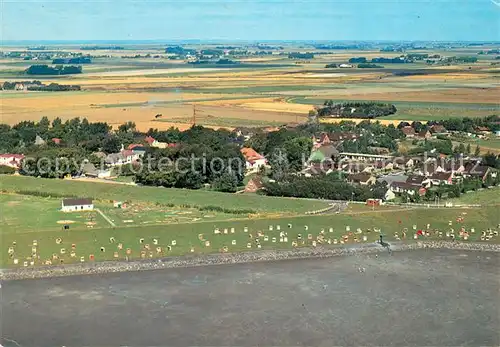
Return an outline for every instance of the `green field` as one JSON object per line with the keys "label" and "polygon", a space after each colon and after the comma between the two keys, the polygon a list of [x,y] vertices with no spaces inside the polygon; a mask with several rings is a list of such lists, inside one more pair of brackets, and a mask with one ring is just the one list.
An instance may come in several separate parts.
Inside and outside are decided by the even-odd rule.
{"label": "green field", "polygon": [[[60,212],[61,198],[37,197],[28,195],[0,194],[0,202],[2,206],[2,233],[15,233],[19,231],[41,231],[59,229],[64,224],[68,224],[72,229],[91,228],[104,228],[112,226],[109,222],[104,219],[101,214],[96,211],[89,212],[71,213]],[[110,201],[98,201],[93,203],[116,227],[131,226],[142,226],[160,224],[182,223],[215,220],[225,220],[237,217],[237,215],[218,212],[201,211],[194,208],[164,206],[143,202],[124,203],[125,208],[115,208]]]}
{"label": "green field", "polygon": [[[257,237],[262,249],[287,249],[292,247],[292,242],[297,241],[299,247],[312,247],[315,240],[324,232],[324,244],[328,245],[328,239],[334,244],[336,238],[339,243],[342,236],[348,235],[347,243],[363,242],[363,235],[367,236],[366,242],[372,242],[379,238],[378,228],[389,240],[394,238],[394,233],[400,233],[404,228],[408,229],[407,238],[412,239],[414,226],[419,229],[425,229],[427,223],[431,224],[431,229],[450,230],[449,221],[457,231],[462,226],[467,229],[476,228],[476,233],[471,235],[470,240],[477,240],[480,231],[488,227],[495,228],[500,221],[500,217],[494,207],[471,209],[427,209],[367,210],[361,206],[350,212],[332,215],[308,216],[195,222],[146,226],[123,226],[111,227],[97,217],[95,226],[91,229],[82,223],[71,224],[70,230],[64,230],[57,224],[48,229],[37,227],[52,224],[55,219],[83,220],[95,212],[79,213],[59,213],[57,201],[53,199],[7,195],[2,198],[2,204],[9,207],[3,211],[3,224],[7,220],[18,225],[14,228],[2,228],[1,234],[2,238],[1,267],[15,267],[14,260],[18,260],[17,266],[23,266],[24,261],[33,262],[37,265],[42,265],[55,254],[59,259],[52,259],[53,263],[59,263],[61,258],[66,263],[79,262],[82,256],[87,263],[91,254],[98,261],[125,258],[130,248],[129,258],[149,257],[220,252],[226,247],[228,252],[251,250],[258,250]],[[36,256],[31,259],[34,240],[36,244]],[[287,233],[286,238],[280,243],[280,231]],[[42,213],[44,217],[28,218]],[[215,228],[219,228],[221,234],[215,234]],[[112,215],[113,220],[124,216]],[[457,222],[459,217],[465,218],[462,222]],[[70,255],[74,244],[74,256]],[[347,225],[353,234],[347,232]],[[10,201],[20,201],[14,205]],[[498,236],[492,240],[498,242]],[[158,211],[153,211],[152,218]]]}
{"label": "green field", "polygon": [[192,208],[203,208],[218,207],[226,210],[230,213],[240,213],[247,214],[252,212],[262,214],[291,213],[304,213],[308,211],[321,209],[327,206],[325,202],[301,199],[270,197],[258,195],[232,194],[221,193],[212,191],[197,191],[171,188],[149,187],[140,187],[117,184],[72,181],[68,180],[45,179],[19,176],[8,176],[2,175],[0,179],[0,189],[7,192],[24,192],[30,195],[37,192],[56,197],[89,197],[100,200],[142,201],[166,205],[181,206]]}
{"label": "green field", "polygon": [[455,199],[451,199],[450,202],[457,204],[471,204],[492,205],[496,205],[497,210],[500,209],[500,186],[490,188],[481,190],[481,191],[464,194],[459,198]]}

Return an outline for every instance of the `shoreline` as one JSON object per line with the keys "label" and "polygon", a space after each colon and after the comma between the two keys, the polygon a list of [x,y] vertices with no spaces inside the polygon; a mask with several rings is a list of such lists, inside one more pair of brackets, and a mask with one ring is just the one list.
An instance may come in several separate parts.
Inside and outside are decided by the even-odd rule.
{"label": "shoreline", "polygon": [[[32,268],[0,269],[0,280],[4,281],[61,277],[139,271],[155,270],[173,268],[236,264],[297,259],[317,259],[348,255],[381,253],[388,252],[377,243],[327,248],[323,247],[288,250],[275,250],[222,254],[214,254],[190,256],[180,256],[149,260],[115,261],[75,264],[60,266],[51,266]],[[469,251],[494,252],[500,252],[500,244],[471,243],[442,241],[418,241],[413,243],[391,243],[391,251],[408,251],[420,249],[443,249]]]}

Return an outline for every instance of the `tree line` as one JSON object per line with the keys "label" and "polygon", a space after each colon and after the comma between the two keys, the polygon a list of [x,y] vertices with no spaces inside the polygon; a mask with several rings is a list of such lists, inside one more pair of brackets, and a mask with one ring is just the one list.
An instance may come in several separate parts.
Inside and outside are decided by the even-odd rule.
{"label": "tree line", "polygon": [[347,182],[343,173],[334,172],[327,175],[320,175],[312,177],[289,175],[285,177],[279,182],[266,182],[264,185],[266,194],[273,196],[321,199],[338,200],[346,200],[365,201],[370,198],[383,199],[387,189],[386,183],[376,183],[372,186],[353,185]]}
{"label": "tree line", "polygon": [[397,111],[396,107],[391,104],[371,102],[355,102],[335,103],[331,100],[327,100],[323,105],[316,110],[318,117],[331,117],[354,118],[363,118],[370,119],[390,115],[396,113]]}
{"label": "tree line", "polygon": [[42,65],[31,65],[27,70],[26,68],[25,73],[29,75],[59,75],[74,74],[78,74],[82,73],[82,67],[73,65],[69,66],[58,65],[54,66]]}
{"label": "tree line", "polygon": [[33,81],[9,82],[7,81],[2,84],[2,90],[15,90],[16,86],[20,84],[25,85],[26,89],[30,91],[78,91],[82,88],[78,85],[64,85],[56,83],[50,83],[48,86],[39,81],[35,80]]}
{"label": "tree line", "polygon": [[65,64],[88,64],[92,63],[91,58],[89,57],[75,57],[71,58],[59,58],[53,59],[52,64],[58,65]]}

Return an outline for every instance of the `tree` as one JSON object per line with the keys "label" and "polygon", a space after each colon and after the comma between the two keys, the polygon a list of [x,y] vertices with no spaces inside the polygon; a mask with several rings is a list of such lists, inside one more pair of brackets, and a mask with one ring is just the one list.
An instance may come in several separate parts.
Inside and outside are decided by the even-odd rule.
{"label": "tree", "polygon": [[105,138],[102,144],[102,150],[106,153],[115,153],[119,151],[121,147],[121,144],[119,139],[115,136],[110,136],[106,138]]}
{"label": "tree", "polygon": [[500,168],[500,160],[494,153],[488,152],[484,157],[484,164],[487,166],[495,168]]}
{"label": "tree", "polygon": [[136,131],[136,126],[135,122],[129,121],[127,122],[122,124],[118,127],[118,131],[123,133],[134,132]]}
{"label": "tree", "polygon": [[479,145],[476,145],[475,151],[474,152],[474,156],[477,157],[480,155],[480,150],[481,152]]}
{"label": "tree", "polygon": [[465,150],[465,153],[470,154],[471,154],[471,147],[470,143],[468,143]]}
{"label": "tree", "polygon": [[308,114],[308,121],[311,122],[315,122],[317,119],[317,111],[315,110],[310,110]]}
{"label": "tree", "polygon": [[226,171],[223,173],[213,181],[212,186],[215,190],[223,192],[236,192],[238,187],[238,180],[234,172],[230,171]]}
{"label": "tree", "polygon": [[288,174],[289,170],[289,166],[290,166],[288,161],[287,154],[284,150],[275,149],[269,158],[269,163],[271,167],[271,177],[277,181],[281,181]]}
{"label": "tree", "polygon": [[312,146],[312,142],[311,138],[307,137],[298,137],[290,139],[284,142],[283,147],[284,151],[287,155],[290,170],[297,171],[302,170],[304,162],[308,159]]}

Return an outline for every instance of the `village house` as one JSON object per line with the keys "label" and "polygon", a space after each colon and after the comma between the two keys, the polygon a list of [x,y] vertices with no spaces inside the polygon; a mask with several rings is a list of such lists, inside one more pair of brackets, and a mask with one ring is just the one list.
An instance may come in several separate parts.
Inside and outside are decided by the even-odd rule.
{"label": "village house", "polygon": [[263,183],[261,177],[257,176],[256,176],[252,178],[251,178],[246,185],[245,188],[244,192],[247,193],[255,193],[263,188]]}
{"label": "village house", "polygon": [[301,171],[301,174],[305,176],[306,177],[311,177],[317,175],[325,174],[326,175],[336,171],[335,163],[333,161],[325,160],[323,161],[316,161],[310,162],[308,167]]}
{"label": "village house", "polygon": [[117,153],[113,153],[109,154],[106,156],[105,163],[111,166],[116,166],[128,164],[135,162],[140,159],[141,155],[142,154],[136,153],[135,154],[133,150],[123,150]]}
{"label": "village house", "polygon": [[329,144],[320,145],[320,146],[312,149],[308,162],[320,162],[326,160],[334,160],[339,155],[339,151],[333,145]]}
{"label": "village house", "polygon": [[394,192],[390,189],[387,189],[386,193],[384,195],[384,201],[390,201],[394,200],[396,196]]}
{"label": "village house", "polygon": [[51,140],[54,144],[59,145],[60,145],[62,140],[59,138],[52,138]]}
{"label": "village house", "polygon": [[157,140],[150,136],[148,136],[145,138],[145,142],[148,143],[149,146],[155,148],[159,148],[163,149],[165,148],[172,147],[166,142],[161,142]]}
{"label": "village house", "polygon": [[144,145],[140,144],[131,144],[126,148],[129,150],[141,151],[145,152],[146,151],[146,147]]}
{"label": "village house", "polygon": [[435,173],[429,177],[430,182],[434,185],[440,185],[442,184],[449,185],[453,184],[453,180],[454,174],[451,172],[437,172]]}
{"label": "village house", "polygon": [[41,146],[46,144],[46,141],[42,139],[39,135],[36,135],[34,144],[38,146]]}
{"label": "village house", "polygon": [[406,126],[402,128],[401,129],[401,130],[406,137],[414,137],[416,133],[415,132],[414,128],[410,126]]}
{"label": "village house", "polygon": [[332,143],[337,144],[343,141],[348,140],[354,141],[359,139],[360,135],[352,132],[337,132],[329,133],[323,132],[317,136],[313,136],[313,146],[320,146],[332,144]]}
{"label": "village house", "polygon": [[375,184],[376,180],[376,178],[370,174],[368,173],[360,173],[358,174],[351,174],[347,176],[347,181],[350,183],[355,184],[366,185],[370,185]]}
{"label": "village house", "polygon": [[394,169],[394,164],[390,161],[378,160],[373,163],[374,168],[377,170],[389,171]]}
{"label": "village house", "polygon": [[339,152],[339,157],[343,160],[350,160],[367,161],[367,162],[379,160],[393,160],[394,158],[395,157],[389,155],[375,154],[355,153],[345,152],[341,152],[340,154]]}
{"label": "village house", "polygon": [[475,131],[481,134],[486,135],[490,134],[491,132],[489,128],[488,127],[478,126],[475,129]]}
{"label": "village house", "polygon": [[394,182],[406,182],[408,178],[408,176],[401,174],[386,174],[388,175],[384,175],[377,178],[377,181],[381,183],[385,182],[388,187]]}
{"label": "village house", "polygon": [[394,160],[394,169],[404,169],[402,170],[410,169],[419,164],[423,162],[423,158],[419,157],[396,157]]}
{"label": "village house", "polygon": [[252,148],[246,147],[245,147],[241,149],[241,152],[246,162],[246,166],[247,170],[257,170],[262,167],[264,167],[267,163],[267,162],[266,158],[257,152]]}
{"label": "village house", "polygon": [[22,154],[0,154],[0,165],[8,166],[14,168],[19,168],[21,165],[21,161],[26,157]]}
{"label": "village house", "polygon": [[406,183],[412,184],[413,185],[422,187],[427,188],[431,185],[431,182],[429,178],[424,176],[412,175],[413,176],[408,176]]}
{"label": "village house", "polygon": [[463,175],[465,177],[473,177],[481,179],[484,182],[487,178],[487,176],[491,174],[492,177],[496,177],[498,172],[494,172],[490,167],[482,165],[471,163],[467,163],[464,170]]}
{"label": "village house", "polygon": [[418,133],[417,137],[421,139],[428,139],[432,137],[432,135],[430,131],[428,130],[423,130]]}
{"label": "village house", "polygon": [[351,161],[345,160],[341,162],[340,163],[339,167],[343,172],[355,174],[356,173],[372,173],[375,169],[374,165],[371,163],[362,162],[358,161]]}
{"label": "village house", "polygon": [[437,164],[437,162],[433,161],[431,162],[426,162],[421,164],[414,172],[417,175],[422,176],[430,176],[435,173],[438,172],[443,172],[443,171],[442,167]]}
{"label": "village house", "polygon": [[26,84],[20,83],[16,83],[14,87],[14,90],[17,91],[27,91],[28,89],[28,85]]}
{"label": "village house", "polygon": [[431,126],[430,128],[430,132],[433,134],[443,134],[447,133],[447,132],[446,128],[442,125],[434,124],[436,125]]}
{"label": "village house", "polygon": [[390,188],[394,193],[406,193],[413,196],[413,195],[418,194],[421,196],[425,195],[426,191],[425,187],[404,182],[395,182],[391,183]]}
{"label": "village house", "polygon": [[238,137],[242,137],[246,140],[249,140],[253,135],[255,131],[254,129],[245,127],[238,127],[233,130],[233,131]]}
{"label": "village house", "polygon": [[81,175],[92,178],[107,178],[111,177],[111,170],[97,170],[97,169],[94,164],[88,162],[88,163],[83,164],[81,170]]}
{"label": "village house", "polygon": [[464,164],[460,161],[455,161],[451,160],[453,161],[448,161],[443,164],[442,168],[444,172],[451,172],[459,174],[461,174],[463,173],[465,169]]}
{"label": "village house", "polygon": [[94,209],[94,205],[92,199],[86,198],[79,198],[75,199],[66,199],[62,200],[62,206],[61,211],[65,212],[86,211],[90,211]]}

